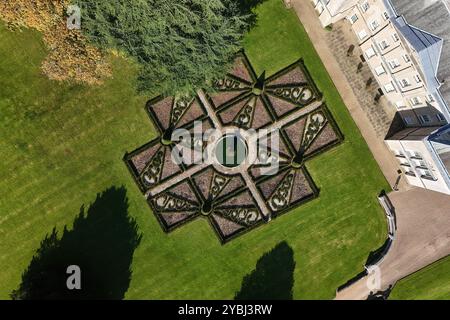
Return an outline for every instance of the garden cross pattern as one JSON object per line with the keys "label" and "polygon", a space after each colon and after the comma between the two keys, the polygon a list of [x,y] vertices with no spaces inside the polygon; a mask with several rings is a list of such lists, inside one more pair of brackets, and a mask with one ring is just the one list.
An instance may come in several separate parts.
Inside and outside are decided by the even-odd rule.
{"label": "garden cross pattern", "polygon": [[[162,227],[167,233],[201,216],[208,220],[223,244],[237,236],[273,219],[318,196],[319,192],[305,166],[308,160],[341,142],[343,137],[322,100],[319,92],[301,60],[266,79],[265,72],[257,77],[244,52],[236,56],[232,69],[225,77],[214,82],[215,93],[206,93],[199,89],[196,96],[189,98],[159,97],[148,102],[146,110],[160,134],[159,138],[126,155],[124,160]],[[173,155],[187,146],[191,146],[193,158],[206,154],[210,156],[191,162],[176,161]],[[175,134],[180,128],[189,133],[189,144]],[[212,128],[221,135],[215,139],[204,139]]]}

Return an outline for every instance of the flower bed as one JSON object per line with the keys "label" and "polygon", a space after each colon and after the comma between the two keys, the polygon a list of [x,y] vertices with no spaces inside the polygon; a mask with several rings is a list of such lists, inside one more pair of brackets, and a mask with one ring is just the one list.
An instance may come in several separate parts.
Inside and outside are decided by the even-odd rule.
{"label": "flower bed", "polygon": [[[306,168],[306,161],[342,141],[342,136],[325,105],[304,109],[321,96],[301,60],[288,67],[267,79],[262,75],[257,78],[244,53],[240,53],[236,58],[235,64],[229,74],[215,82],[216,92],[207,94],[204,106],[199,97],[157,98],[150,101],[145,108],[160,133],[161,137],[125,156],[125,161],[139,186],[146,195],[149,204],[164,230],[169,232],[196,218],[202,217],[208,220],[223,244],[230,240],[318,196],[319,192]],[[234,127],[244,131],[269,127],[281,129],[277,145],[272,145],[272,133],[265,139],[256,139],[259,156],[256,161],[241,168],[220,166],[210,163],[175,164],[171,156],[174,149],[178,151],[183,143],[171,136],[174,130],[183,128],[195,134],[194,123],[197,119],[203,123],[201,134],[212,128]],[[210,142],[203,141],[202,137],[193,136],[187,141],[194,141],[200,148],[196,155],[201,155]],[[267,169],[269,163],[275,164],[274,168],[263,173],[261,169]],[[214,112],[216,117],[209,117]]]}

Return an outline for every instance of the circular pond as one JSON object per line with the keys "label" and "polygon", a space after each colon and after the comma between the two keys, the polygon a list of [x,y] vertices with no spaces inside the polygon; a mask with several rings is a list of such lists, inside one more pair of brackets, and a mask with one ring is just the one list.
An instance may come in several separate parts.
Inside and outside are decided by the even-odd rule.
{"label": "circular pond", "polygon": [[234,168],[239,166],[247,159],[248,148],[244,138],[237,134],[228,134],[219,139],[216,145],[215,154],[217,160],[222,166],[230,168]]}

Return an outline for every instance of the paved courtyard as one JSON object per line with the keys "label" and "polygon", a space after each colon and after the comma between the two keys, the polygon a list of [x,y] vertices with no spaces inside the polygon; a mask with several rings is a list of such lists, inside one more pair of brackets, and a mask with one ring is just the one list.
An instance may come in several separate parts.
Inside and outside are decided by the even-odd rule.
{"label": "paved courtyard", "polygon": [[342,136],[321,98],[320,94],[300,60],[268,78],[263,74],[257,77],[244,53],[237,55],[233,68],[225,78],[214,81],[215,92],[210,95],[200,90],[194,98],[157,97],[145,106],[152,121],[160,133],[160,137],[124,157],[125,161],[163,229],[168,232],[200,216],[208,219],[222,243],[273,219],[318,196],[319,192],[305,165],[309,159],[327,150],[342,141]]}
{"label": "paved courtyard", "polygon": [[[357,39],[349,24],[342,20],[332,25],[333,29],[326,33],[326,40],[330,48],[333,48],[333,53],[353,91],[361,107],[366,114],[379,139],[384,139],[388,132],[392,124],[395,114],[396,109],[384,96],[380,98],[378,102],[375,102],[375,98],[378,93],[379,88],[369,67],[366,62],[362,62],[360,57],[364,54],[359,47]],[[349,54],[349,49],[352,45],[354,49]]]}

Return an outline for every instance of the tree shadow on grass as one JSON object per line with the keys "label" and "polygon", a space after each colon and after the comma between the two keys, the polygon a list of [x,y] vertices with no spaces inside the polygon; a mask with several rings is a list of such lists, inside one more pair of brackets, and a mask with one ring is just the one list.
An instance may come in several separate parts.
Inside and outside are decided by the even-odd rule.
{"label": "tree shadow on grass", "polygon": [[244,277],[240,291],[235,296],[235,300],[293,300],[294,270],[296,265],[293,256],[293,250],[287,243],[283,241],[270,251],[264,254],[258,261],[255,269]]}
{"label": "tree shadow on grass", "polygon": [[[33,300],[48,299],[123,299],[130,283],[132,273],[130,269],[134,251],[138,246],[141,240],[136,221],[128,216],[128,201],[125,187],[112,187],[97,195],[96,199],[86,211],[83,205],[73,224],[73,228],[69,230],[65,227],[61,237],[55,229],[45,237],[22,276],[22,281],[18,289],[14,290],[11,294],[11,299],[29,299]],[[67,278],[71,275],[66,273],[69,265],[78,265],[81,270],[81,290],[69,290],[66,284]]]}

